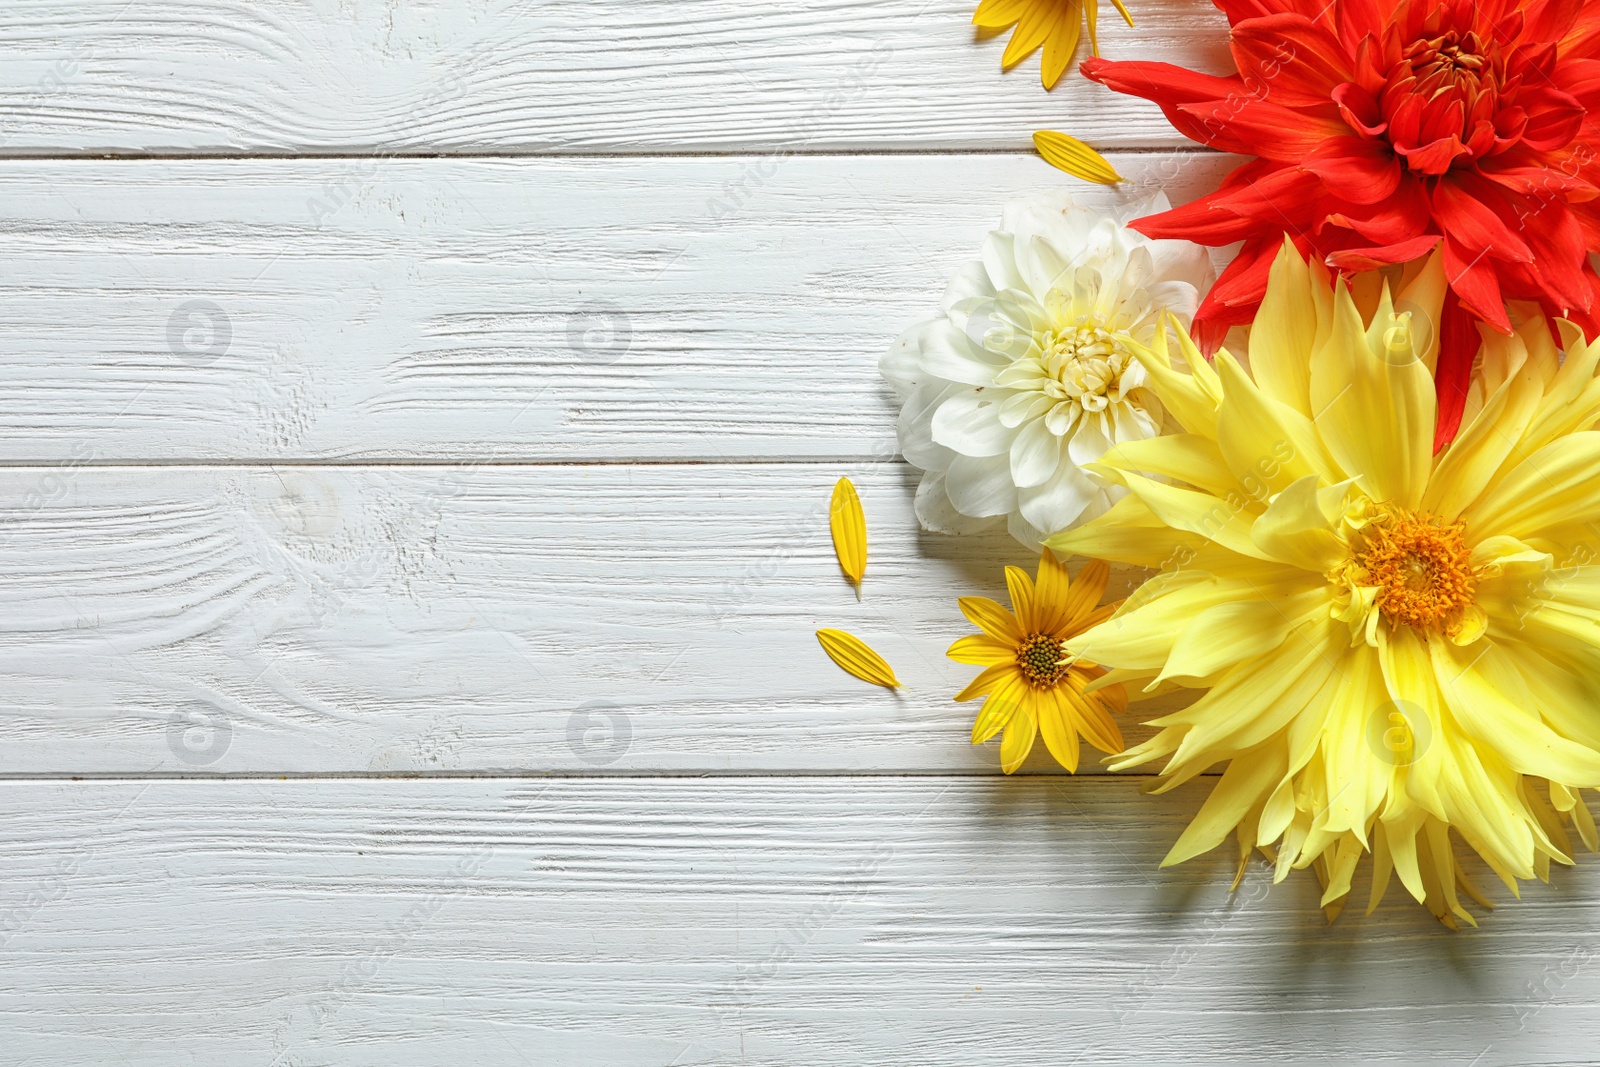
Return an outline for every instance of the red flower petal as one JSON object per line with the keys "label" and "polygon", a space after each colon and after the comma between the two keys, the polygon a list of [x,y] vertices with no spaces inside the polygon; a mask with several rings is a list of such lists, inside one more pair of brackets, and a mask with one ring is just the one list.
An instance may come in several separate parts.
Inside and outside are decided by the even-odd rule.
{"label": "red flower petal", "polygon": [[1287,162],[1297,162],[1328,138],[1345,134],[1348,128],[1337,119],[1314,117],[1265,100],[1237,95],[1228,99],[1184,104],[1173,110],[1199,124],[1207,132],[1204,142],[1218,149]]}
{"label": "red flower petal", "polygon": [[1459,182],[1442,181],[1435,187],[1432,197],[1432,207],[1441,229],[1471,255],[1482,253],[1513,262],[1532,262],[1533,254],[1525,242],[1487,205],[1464,189]]}
{"label": "red flower petal", "polygon": [[1101,83],[1118,92],[1147,99],[1166,107],[1192,102],[1224,99],[1243,90],[1243,81],[1236,76],[1224,78],[1192,71],[1167,63],[1139,61],[1115,62],[1092,56],[1082,62],[1079,70],[1088,78]]}
{"label": "red flower petal", "polygon": [[1462,306],[1454,293],[1447,293],[1443,307],[1440,328],[1440,348],[1436,364],[1435,379],[1438,408],[1434,449],[1436,454],[1448,446],[1458,433],[1463,416],[1472,368],[1481,340],[1472,317]]}
{"label": "red flower petal", "polygon": [[1229,328],[1247,323],[1252,320],[1264,294],[1272,263],[1282,242],[1282,236],[1247,241],[1233,261],[1222,273],[1198,311],[1191,327],[1195,340],[1208,356],[1220,347]]}
{"label": "red flower petal", "polygon": [[1272,100],[1288,106],[1326,105],[1336,86],[1352,78],[1348,53],[1329,27],[1314,22],[1301,13],[1275,15],[1252,19],[1237,26],[1230,35],[1230,47],[1239,72],[1251,88],[1261,85]]}
{"label": "red flower petal", "polygon": [[1487,251],[1473,253],[1453,240],[1447,233],[1443,246],[1443,264],[1448,282],[1463,304],[1481,319],[1502,333],[1509,334],[1511,330],[1498,277]]}
{"label": "red flower petal", "polygon": [[1326,257],[1327,264],[1336,269],[1347,271],[1367,271],[1390,265],[1410,262],[1430,253],[1441,239],[1436,233],[1419,237],[1392,245],[1345,249],[1332,253]]}
{"label": "red flower petal", "polygon": [[1519,99],[1530,98],[1525,108],[1529,117],[1521,139],[1528,147],[1536,151],[1551,151],[1566,147],[1577,135],[1587,114],[1582,103],[1569,94],[1546,88],[1543,92],[1527,94]]}
{"label": "red flower petal", "polygon": [[1303,159],[1300,166],[1323,180],[1341,199],[1354,204],[1367,205],[1379,203],[1392,195],[1400,183],[1403,169],[1387,144],[1379,141],[1347,136],[1329,139]]}

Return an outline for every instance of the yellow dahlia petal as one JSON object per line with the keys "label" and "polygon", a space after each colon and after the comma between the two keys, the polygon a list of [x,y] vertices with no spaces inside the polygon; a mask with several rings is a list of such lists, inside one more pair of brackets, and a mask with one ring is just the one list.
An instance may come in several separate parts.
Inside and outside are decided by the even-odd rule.
{"label": "yellow dahlia petal", "polygon": [[[1432,463],[1435,414],[1435,387],[1432,377],[1413,351],[1409,327],[1391,315],[1386,287],[1373,326],[1382,318],[1389,337],[1399,337],[1399,343],[1376,352],[1348,290],[1340,283],[1334,295],[1332,334],[1311,357],[1310,389],[1313,411],[1327,449],[1348,475],[1358,480],[1373,499],[1408,508],[1420,505]],[[1383,419],[1370,418],[1368,412],[1386,412]]]}
{"label": "yellow dahlia petal", "polygon": [[1286,772],[1284,755],[1280,747],[1268,745],[1232,761],[1200,809],[1161,862],[1162,867],[1170,866],[1206,852],[1220,844],[1252,807],[1263,800]]}
{"label": "yellow dahlia petal", "polygon": [[1271,268],[1267,291],[1250,329],[1249,348],[1251,370],[1256,382],[1267,396],[1294,409],[1310,419],[1314,414],[1310,400],[1310,369],[1306,356],[1316,341],[1319,322],[1319,302],[1310,281],[1310,265],[1295,252],[1292,242],[1284,241]]}
{"label": "yellow dahlia petal", "polygon": [[1542,394],[1538,380],[1530,373],[1515,376],[1498,389],[1476,416],[1458,435],[1439,460],[1422,502],[1423,509],[1448,521],[1453,520],[1474,503],[1499,472],[1535,413]]}
{"label": "yellow dahlia petal", "polygon": [[1218,604],[1190,618],[1176,639],[1155,682],[1177,679],[1203,685],[1222,669],[1274,652],[1297,627],[1318,617],[1326,618],[1328,610],[1326,592],[1315,589],[1290,601],[1240,600]]}
{"label": "yellow dahlia petal", "polygon": [[1262,501],[1306,475],[1318,474],[1329,484],[1342,480],[1343,474],[1328,456],[1316,428],[1308,417],[1260,392],[1227,350],[1219,351],[1214,364],[1225,395],[1218,414],[1217,435],[1220,450],[1250,499]]}
{"label": "yellow dahlia petal", "polygon": [[1218,426],[1218,408],[1221,392],[1211,365],[1184,333],[1180,338],[1180,349],[1190,373],[1182,373],[1171,360],[1166,328],[1182,329],[1176,319],[1168,317],[1153,346],[1147,347],[1131,343],[1129,347],[1151,379],[1165,406],[1188,432],[1215,438]]}
{"label": "yellow dahlia petal", "polygon": [[1442,641],[1429,642],[1433,668],[1455,718],[1469,734],[1503,752],[1509,765],[1520,773],[1544,777],[1566,785],[1589,788],[1600,787],[1600,753],[1561,736],[1544,724],[1534,706],[1514,704],[1478,670],[1479,651]]}
{"label": "yellow dahlia petal", "polygon": [[1165,477],[1224,498],[1242,489],[1213,439],[1194,434],[1171,434],[1142,440],[1123,442],[1114,446],[1089,468],[1106,475],[1123,472],[1134,472]]}
{"label": "yellow dahlia petal", "polygon": [[1250,595],[1249,586],[1220,580],[1208,574],[1192,571],[1172,576],[1163,586],[1164,594],[1145,596],[1142,590],[1124,606],[1123,613],[1108,621],[1072,637],[1067,642],[1067,651],[1098,663],[1114,663],[1131,669],[1156,671],[1165,665],[1173,647],[1188,621],[1212,606],[1232,603]]}
{"label": "yellow dahlia petal", "polygon": [[1298,568],[1320,574],[1328,572],[1347,554],[1347,547],[1335,531],[1334,525],[1323,511],[1319,497],[1319,479],[1314,475],[1307,475],[1285,488],[1252,524],[1250,534],[1253,544],[1269,557]]}
{"label": "yellow dahlia petal", "polygon": [[832,629],[819,629],[817,633],[818,640],[826,654],[840,667],[857,678],[887,688],[897,688],[899,684],[892,669],[884,659],[858,638],[846,632]]}
{"label": "yellow dahlia petal", "polygon": [[1172,528],[1196,534],[1236,554],[1262,559],[1271,558],[1255,545],[1251,537],[1252,513],[1206,493],[1169,486],[1131,473],[1126,478],[1127,487],[1157,518]]}
{"label": "yellow dahlia petal", "polygon": [[1567,435],[1546,446],[1519,464],[1462,514],[1462,519],[1481,536],[1502,534],[1525,539],[1543,528],[1600,518],[1600,494],[1594,493],[1594,482],[1600,470],[1600,432],[1586,431]]}

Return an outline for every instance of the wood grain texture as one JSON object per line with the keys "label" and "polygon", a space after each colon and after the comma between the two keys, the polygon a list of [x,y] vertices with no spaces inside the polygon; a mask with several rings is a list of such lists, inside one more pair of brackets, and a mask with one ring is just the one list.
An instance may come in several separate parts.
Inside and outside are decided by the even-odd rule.
{"label": "wood grain texture", "polygon": [[[0,227],[7,235],[8,269],[0,283],[0,325],[7,338],[6,388],[0,391],[0,460],[23,462],[246,459],[643,459],[868,457],[893,447],[895,399],[875,365],[900,330],[933,314],[951,272],[976,256],[1004,201],[1071,181],[1039,160],[1011,156],[762,158],[457,161],[453,160],[14,161],[0,166]],[[1121,191],[1071,182],[1084,201],[1104,208],[1144,199],[1162,184],[1180,201],[1219,178],[1226,157],[1183,154],[1114,157],[1132,180]]]}
{"label": "wood grain texture", "polygon": [[979,780],[847,778],[21,783],[0,783],[0,846],[7,858],[0,921],[8,965],[0,972],[0,1012],[9,1062],[384,1067],[391,1064],[688,1065],[904,1065],[1352,1063],[1518,1065],[1587,1063],[1586,1035],[1600,1023],[1595,856],[1485,916],[1483,929],[1452,935],[1394,889],[1378,913],[1323,924],[1308,872],[1274,887],[1261,864],[1230,897],[1231,862],[1212,855],[1164,872],[1155,867],[1194,804],[1190,796],[1141,797],[1134,782],[1112,778]]}
{"label": "wood grain texture", "polygon": [[[945,659],[948,644],[972,630],[955,607],[959,594],[1005,597],[1002,563],[1037,564],[1005,535],[951,539],[918,532],[905,466],[889,460],[842,465],[106,468],[0,470],[0,528],[8,578],[0,587],[1,771],[15,773],[169,772],[817,771],[998,773],[996,747],[968,744],[974,706],[951,701],[977,670]],[[827,529],[831,487],[841,474],[856,481],[869,522],[869,560],[860,603],[838,568]],[[862,637],[892,664],[905,687],[887,692],[847,675],[825,657],[813,634],[824,626]],[[1033,768],[1053,768],[1040,749]]]}
{"label": "wood grain texture", "polygon": [[[378,0],[265,0],[213,3],[202,0],[11,0],[0,9],[0,149],[9,154],[131,152],[560,152],[1027,148],[1034,129],[1067,127],[1109,147],[1171,146],[1181,141],[1156,108],[1071,75],[1051,94],[1041,90],[1036,57],[1006,76],[998,68],[1004,37],[973,44],[972,0],[810,0],[800,5],[759,0],[467,0],[399,5]],[[1201,0],[1139,0],[1137,30],[1128,30],[1108,9],[1102,24],[1104,53],[1228,70],[1224,19]]]}

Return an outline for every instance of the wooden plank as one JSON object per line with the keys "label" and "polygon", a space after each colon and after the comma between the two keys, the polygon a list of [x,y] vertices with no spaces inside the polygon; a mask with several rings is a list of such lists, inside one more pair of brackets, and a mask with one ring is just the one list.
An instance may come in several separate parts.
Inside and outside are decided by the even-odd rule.
{"label": "wooden plank", "polygon": [[[801,158],[770,165],[759,158],[466,161],[453,160],[13,161],[0,167],[0,223],[9,235],[0,311],[8,352],[0,397],[0,461],[391,459],[587,460],[874,456],[893,446],[893,396],[875,366],[897,333],[932,313],[951,272],[975,256],[1006,199],[1060,186],[1067,179],[1038,160],[1010,156]],[[1218,180],[1225,156],[1116,156],[1132,184],[1117,192],[1076,182],[1084,200],[1107,208],[1165,185],[1181,201]]]}
{"label": "wooden plank", "polygon": [[1585,1056],[1574,1044],[1600,1024],[1594,856],[1486,917],[1480,931],[1452,935],[1394,889],[1378,913],[1323,924],[1309,872],[1274,887],[1260,863],[1230,897],[1231,863],[1217,855],[1162,872],[1155,866],[1199,800],[1190,793],[1150,798],[1123,779],[627,779],[553,780],[0,783],[0,835],[7,871],[0,911],[7,965],[0,973],[0,1013],[11,1063],[346,1065],[501,1063],[647,1065],[828,1064],[931,1067],[1043,1063],[1403,1062],[1410,1064],[1572,1064]]}
{"label": "wooden plank", "polygon": [[[1051,94],[1041,90],[1036,57],[1008,76],[998,70],[1004,37],[973,44],[972,0],[892,0],[776,5],[757,0],[615,0],[597,3],[472,0],[400,7],[377,0],[267,0],[221,9],[200,0],[13,0],[0,9],[0,134],[5,154],[76,153],[727,151],[867,149],[1025,149],[1034,129],[1067,127],[1111,147],[1171,146],[1182,142],[1156,108],[1072,76]],[[1128,30],[1107,8],[1102,51],[1118,58],[1156,59],[1227,71],[1226,24],[1217,11],[1184,0],[1138,0],[1138,30]]]}
{"label": "wooden plank", "polygon": [[[0,691],[5,693],[0,771],[11,773],[173,772],[818,771],[997,773],[996,743],[977,750],[967,740],[975,707],[951,702],[977,669],[948,662],[944,649],[971,629],[955,607],[958,595],[1005,596],[1002,563],[1035,564],[1007,535],[954,539],[920,534],[910,507],[914,484],[900,462],[846,464],[413,467],[6,468],[0,471],[0,534],[8,579],[0,585]],[[833,557],[826,516],[832,485],[846,473],[857,482],[868,518],[871,553],[859,604]],[[847,676],[822,655],[813,632],[824,625],[858,633],[892,662],[905,686],[894,693]]]}

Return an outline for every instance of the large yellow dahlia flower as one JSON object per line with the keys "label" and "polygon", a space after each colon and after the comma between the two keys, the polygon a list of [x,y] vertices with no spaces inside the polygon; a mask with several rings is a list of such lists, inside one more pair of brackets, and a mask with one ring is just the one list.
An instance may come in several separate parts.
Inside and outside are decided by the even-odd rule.
{"label": "large yellow dahlia flower", "polygon": [[[1361,856],[1374,855],[1370,912],[1394,875],[1446,925],[1474,921],[1458,899],[1458,886],[1487,907],[1453,851],[1459,839],[1516,893],[1519,879],[1548,876],[1549,862],[1571,863],[1570,823],[1593,850],[1595,826],[1577,790],[1600,787],[1600,436],[1599,347],[1562,322],[1563,361],[1542,317],[1484,343],[1482,381],[1464,429],[1448,449],[1434,457],[1435,394],[1413,313],[1396,311],[1386,284],[1357,285],[1358,299],[1284,243],[1249,341],[1250,372],[1224,350],[1211,366],[1181,337],[1183,372],[1162,341],[1138,353],[1161,400],[1188,433],[1118,445],[1099,462],[1100,473],[1127,486],[1129,494],[1095,522],[1050,539],[1052,547],[1160,569],[1110,620],[1067,641],[1066,652],[1114,668],[1106,680],[1207,689],[1191,706],[1153,721],[1160,733],[1115,760],[1116,770],[1167,757],[1156,790],[1172,788],[1221,763],[1227,768],[1163,865],[1204,853],[1235,832],[1242,864],[1253,846],[1276,858],[1277,874],[1314,865],[1330,920],[1342,907]],[[1436,263],[1422,280],[1437,295]]]}

